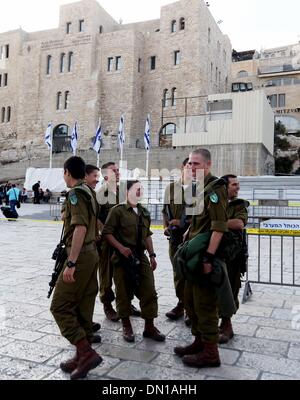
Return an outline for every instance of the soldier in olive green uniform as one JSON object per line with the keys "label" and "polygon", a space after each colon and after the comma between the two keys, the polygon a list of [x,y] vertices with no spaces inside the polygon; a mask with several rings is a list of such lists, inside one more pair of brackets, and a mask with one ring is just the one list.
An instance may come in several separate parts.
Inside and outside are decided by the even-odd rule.
{"label": "soldier in olive green uniform", "polygon": [[71,344],[75,345],[77,350],[75,357],[61,364],[61,369],[65,372],[71,373],[71,379],[77,379],[85,377],[89,371],[99,365],[103,359],[90,347],[90,342],[93,338],[92,319],[98,287],[97,276],[98,263],[99,259],[95,243],[97,228],[97,219],[98,207],[95,194],[84,182],[85,172],[85,163],[80,157],[72,157],[64,164],[64,176],[67,186],[71,189],[67,196],[64,214],[64,241],[68,256],[65,267],[59,277],[56,286],[51,306],[51,311],[62,334]]}
{"label": "soldier in olive green uniform", "polygon": [[[113,266],[113,274],[116,290],[116,301],[118,314],[122,320],[123,330],[123,336],[126,341],[131,342],[135,340],[130,320],[131,310],[131,300],[134,293],[140,301],[141,313],[142,318],[145,319],[145,329],[142,336],[158,341],[165,341],[165,336],[161,334],[154,325],[154,320],[157,316],[158,309],[157,296],[154,284],[154,276],[153,271],[157,268],[156,260],[156,256],[153,250],[150,227],[151,221],[149,212],[145,208],[138,204],[141,198],[141,184],[137,181],[129,181],[127,184],[127,203],[121,204],[113,208],[110,212],[103,230],[103,234],[104,238],[115,250],[111,258],[111,262]],[[150,262],[144,253],[145,249],[148,251]]]}
{"label": "soldier in olive green uniform", "polygon": [[[237,239],[237,243],[240,243],[241,249],[241,253],[243,252],[243,230],[248,221],[248,213],[247,209],[249,206],[249,202],[242,199],[238,199],[238,194],[240,186],[236,175],[226,175],[221,178],[227,183],[228,199],[228,207],[227,211],[228,215],[228,227]],[[239,307],[239,302],[238,297],[241,286],[241,275],[245,270],[245,265],[246,260],[243,256],[244,254],[239,254],[234,260],[226,260],[226,264],[231,287],[237,310]],[[220,315],[221,319],[222,319],[220,327],[219,343],[226,343],[233,338],[234,334],[231,322],[232,315],[228,316]]]}
{"label": "soldier in olive green uniform", "polygon": [[200,233],[211,232],[211,238],[202,262],[199,268],[202,272],[199,281],[191,282],[186,281],[185,292],[185,306],[192,323],[192,333],[195,337],[193,344],[185,347],[176,347],[174,350],[176,354],[183,357],[183,361],[186,365],[199,368],[206,367],[216,367],[220,365],[220,361],[218,349],[218,321],[217,298],[215,288],[210,281],[209,276],[213,269],[213,262],[223,236],[223,233],[227,231],[227,193],[224,180],[220,181],[211,175],[210,171],[211,167],[211,156],[208,150],[203,149],[199,149],[190,154],[189,163],[192,169],[193,177],[195,180],[200,170],[204,171],[204,207],[201,213],[193,216],[189,232],[189,239],[193,238]]}
{"label": "soldier in olive green uniform", "polygon": [[[119,204],[119,170],[114,162],[108,162],[102,166],[101,171],[102,175],[105,180],[105,183],[97,193],[97,199],[99,206],[99,213],[98,218],[100,222],[100,230],[102,231],[109,212],[115,205]],[[114,322],[118,322],[119,318],[111,303],[115,300],[115,295],[112,288],[113,282],[113,269],[111,263],[110,264],[111,249],[109,245],[105,240],[101,244],[101,252],[99,272],[100,292],[100,301],[102,302],[105,314],[108,319]],[[140,312],[131,304],[131,315],[140,316]]]}
{"label": "soldier in olive green uniform", "polygon": [[179,246],[183,241],[183,236],[186,230],[188,229],[190,220],[186,214],[185,191],[186,187],[191,183],[191,178],[190,169],[187,164],[189,159],[187,158],[182,165],[182,176],[180,180],[172,183],[166,187],[164,200],[164,204],[162,212],[163,214],[164,234],[169,237],[169,255],[173,268],[173,272],[175,292],[178,299],[178,305],[170,311],[165,314],[170,320],[176,320],[184,315],[184,293],[185,279],[181,276],[179,276],[174,267],[174,256]]}

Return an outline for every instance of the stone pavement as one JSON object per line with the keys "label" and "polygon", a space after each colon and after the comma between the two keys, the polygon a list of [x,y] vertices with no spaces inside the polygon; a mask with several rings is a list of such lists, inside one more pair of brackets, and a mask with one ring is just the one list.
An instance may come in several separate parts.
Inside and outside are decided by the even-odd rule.
{"label": "stone pavement", "polygon": [[[293,380],[300,379],[300,322],[300,289],[276,286],[252,285],[253,295],[246,304],[242,305],[234,321],[235,337],[229,344],[220,346],[222,367],[198,370],[185,367],[180,359],[173,354],[173,348],[180,343],[188,343],[192,340],[190,332],[181,320],[176,322],[170,321],[164,315],[176,302],[173,286],[171,267],[168,257],[167,243],[161,231],[155,231],[154,240],[158,261],[158,269],[155,274],[157,291],[159,298],[159,314],[157,325],[161,331],[167,335],[166,343],[156,343],[142,337],[143,321],[138,318],[133,318],[133,324],[136,335],[136,342],[132,344],[122,341],[121,324],[108,321],[104,315],[98,298],[96,303],[94,320],[101,323],[102,344],[95,346],[105,361],[87,377],[92,380],[254,380]],[[21,219],[15,222],[0,219],[0,380],[68,380],[69,376],[60,371],[59,363],[73,354],[73,348],[60,334],[49,311],[49,302],[47,295],[49,278],[53,267],[51,256],[60,236],[61,224],[48,221],[41,222]],[[23,215],[32,215],[32,219],[37,219],[33,213],[39,209],[26,204],[22,209]]]}

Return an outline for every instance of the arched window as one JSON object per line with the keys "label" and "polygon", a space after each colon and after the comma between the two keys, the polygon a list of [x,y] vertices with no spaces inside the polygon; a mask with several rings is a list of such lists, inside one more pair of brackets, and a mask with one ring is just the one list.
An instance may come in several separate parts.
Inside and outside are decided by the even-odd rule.
{"label": "arched window", "polygon": [[68,126],[64,124],[60,124],[53,129],[53,152],[56,153],[67,152],[71,151],[71,139],[68,134],[69,130]]}
{"label": "arched window", "polygon": [[47,57],[47,64],[46,71],[47,75],[50,75],[51,73],[51,69],[52,57],[53,56],[49,55]]}
{"label": "arched window", "polygon": [[174,33],[176,32],[177,28],[177,24],[176,20],[173,20],[171,24],[171,32]]}
{"label": "arched window", "polygon": [[163,92],[163,106],[164,108],[168,106],[168,97],[167,99],[168,93],[168,89],[165,89]]}
{"label": "arched window", "polygon": [[60,73],[63,73],[64,72],[65,64],[65,53],[62,53],[60,56]]}
{"label": "arched window", "polygon": [[177,93],[177,89],[176,88],[172,88],[172,92],[171,101],[172,106],[176,106],[177,102],[176,97]]}
{"label": "arched window", "polygon": [[5,121],[5,107],[2,107],[1,112],[1,122],[4,123]]}
{"label": "arched window", "polygon": [[243,70],[241,71],[239,71],[237,75],[239,77],[248,77],[248,75],[249,75],[247,71]]}
{"label": "arched window", "polygon": [[185,18],[181,17],[183,18],[180,18],[180,30],[184,30],[185,28]]}
{"label": "arched window", "polygon": [[101,24],[99,28],[99,33],[102,34],[103,32],[103,27]]}
{"label": "arched window", "polygon": [[61,106],[61,102],[62,94],[63,93],[59,92],[57,94],[56,109],[59,110],[60,110]]}
{"label": "arched window", "polygon": [[70,93],[71,92],[67,91],[65,93],[65,97],[64,108],[66,111],[69,107],[70,95]]}
{"label": "arched window", "polygon": [[7,108],[7,117],[6,118],[8,119],[6,119],[8,123],[10,122],[11,118],[11,108],[9,105]]}
{"label": "arched window", "polygon": [[173,123],[170,123],[166,124],[163,128],[163,134],[166,135],[171,135],[176,134],[176,124]]}
{"label": "arched window", "polygon": [[73,68],[73,52],[69,52],[68,57],[68,72],[71,72]]}

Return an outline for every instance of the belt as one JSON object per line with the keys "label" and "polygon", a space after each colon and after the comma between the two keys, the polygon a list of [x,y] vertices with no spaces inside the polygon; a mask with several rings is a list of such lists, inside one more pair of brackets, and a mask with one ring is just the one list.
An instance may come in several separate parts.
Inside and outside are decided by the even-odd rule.
{"label": "belt", "polygon": [[[97,243],[93,242],[92,243],[82,246],[80,253],[80,254],[90,252],[94,250],[97,250],[96,244]],[[66,250],[69,257],[71,251],[71,247],[66,247]]]}

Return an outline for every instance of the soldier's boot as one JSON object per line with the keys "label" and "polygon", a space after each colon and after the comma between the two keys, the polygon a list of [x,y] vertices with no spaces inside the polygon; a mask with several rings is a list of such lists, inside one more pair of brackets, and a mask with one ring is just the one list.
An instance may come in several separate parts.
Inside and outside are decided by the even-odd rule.
{"label": "soldier's boot", "polygon": [[179,356],[179,357],[183,357],[183,356],[196,354],[202,351],[204,347],[204,345],[201,338],[201,335],[196,335],[195,339],[193,343],[187,346],[183,347],[175,347],[174,350],[175,354]]}
{"label": "soldier's boot", "polygon": [[131,306],[131,314],[129,315],[139,317],[141,316],[141,311],[136,308],[132,303]]}
{"label": "soldier's boot", "polygon": [[100,330],[101,329],[101,325],[100,323],[92,322],[92,329],[94,333]]}
{"label": "soldier's boot", "polygon": [[165,341],[165,335],[162,334],[154,325],[154,320],[152,319],[145,319],[145,326],[143,334],[143,337],[151,339],[158,342],[162,342]]}
{"label": "soldier's boot", "polygon": [[183,302],[179,301],[175,308],[174,308],[170,311],[166,313],[166,315],[169,319],[173,320],[177,320],[183,316],[184,314],[184,307]]}
{"label": "soldier's boot", "polygon": [[231,319],[229,318],[222,318],[222,321],[219,330],[219,344],[223,344],[227,343],[233,338],[234,334],[232,326]]}
{"label": "soldier's boot", "polygon": [[90,344],[97,344],[101,343],[101,339],[102,340],[100,335],[94,335],[90,337],[89,336],[88,340]]}
{"label": "soldier's boot", "polygon": [[133,342],[135,341],[135,337],[132,328],[131,323],[129,317],[127,318],[122,318],[122,319],[123,337],[125,341],[130,342],[128,343]]}
{"label": "soldier's boot", "polygon": [[106,316],[106,318],[114,322],[118,322],[120,318],[118,317],[117,312],[113,309],[112,304],[108,302],[109,303],[104,303],[103,308],[104,308],[104,312]]}
{"label": "soldier's boot", "polygon": [[196,354],[192,355],[185,355],[183,358],[183,363],[188,366],[193,367],[199,368],[210,367],[218,367],[221,365],[217,343],[213,343],[203,342],[204,347],[202,351]]}
{"label": "soldier's boot", "polygon": [[76,345],[78,357],[78,361],[76,369],[72,372],[70,377],[72,381],[73,380],[81,379],[86,377],[88,372],[93,369],[100,365],[102,361],[102,357],[93,350],[90,345],[87,339],[81,339]]}
{"label": "soldier's boot", "polygon": [[71,373],[77,368],[78,362],[78,353],[76,350],[76,353],[74,357],[66,361],[61,363],[60,366],[61,370],[66,373]]}

